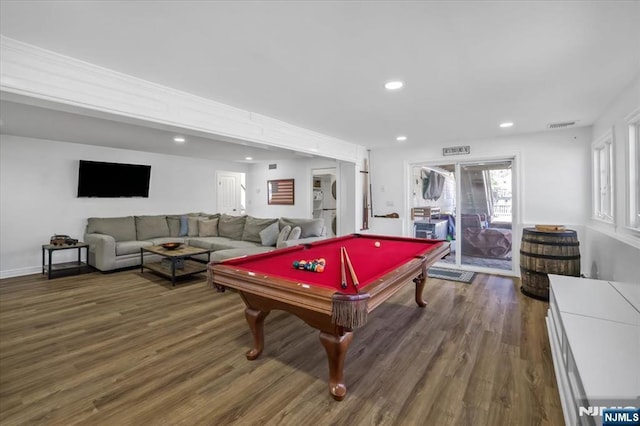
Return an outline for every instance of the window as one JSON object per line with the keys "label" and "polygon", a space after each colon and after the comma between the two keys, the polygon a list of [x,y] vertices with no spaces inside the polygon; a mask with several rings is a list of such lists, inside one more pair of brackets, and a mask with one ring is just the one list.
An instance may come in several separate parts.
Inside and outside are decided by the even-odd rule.
{"label": "window", "polygon": [[610,223],[614,222],[613,178],[613,131],[609,130],[600,138],[594,142],[592,146],[593,166],[593,212],[594,218]]}
{"label": "window", "polygon": [[627,196],[628,200],[627,209],[627,226],[640,232],[640,107],[626,117],[626,121],[628,124],[628,140],[627,189]]}

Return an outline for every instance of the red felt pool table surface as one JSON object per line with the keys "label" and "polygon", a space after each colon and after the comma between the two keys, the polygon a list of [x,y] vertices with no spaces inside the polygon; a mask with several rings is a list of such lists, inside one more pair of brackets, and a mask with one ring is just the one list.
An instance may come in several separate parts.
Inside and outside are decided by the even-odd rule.
{"label": "red felt pool table surface", "polygon": [[[340,247],[345,247],[357,276],[360,290],[365,292],[367,285],[395,269],[408,259],[422,256],[442,244],[439,240],[432,240],[356,234],[317,242],[307,246],[298,246],[287,249],[255,256],[230,260],[224,263],[233,265],[237,268],[307,284],[329,288],[347,294],[355,294],[356,290],[347,269],[347,289],[341,289],[341,274]],[[324,272],[320,273],[293,268],[293,261],[318,259],[324,258],[326,263]],[[376,241],[380,243],[380,247],[375,246]]]}

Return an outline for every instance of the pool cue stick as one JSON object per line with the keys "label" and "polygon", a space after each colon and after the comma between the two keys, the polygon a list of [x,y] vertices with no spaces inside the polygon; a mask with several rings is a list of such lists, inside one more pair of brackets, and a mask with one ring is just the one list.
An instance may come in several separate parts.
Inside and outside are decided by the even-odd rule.
{"label": "pool cue stick", "polygon": [[357,292],[358,292],[358,288],[359,282],[356,274],[347,251],[345,247],[344,249],[344,253],[346,260],[347,265],[349,269],[353,282],[353,286],[355,287],[356,291]]}
{"label": "pool cue stick", "polygon": [[348,288],[347,287],[346,274],[345,268],[344,247],[341,247],[340,251],[341,269],[341,287],[344,289]]}

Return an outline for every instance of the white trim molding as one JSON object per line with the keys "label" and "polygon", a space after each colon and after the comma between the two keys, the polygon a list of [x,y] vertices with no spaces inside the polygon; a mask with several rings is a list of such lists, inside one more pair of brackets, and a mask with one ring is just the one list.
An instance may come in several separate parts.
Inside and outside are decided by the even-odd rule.
{"label": "white trim molding", "polygon": [[610,128],[601,136],[594,141],[591,146],[592,166],[592,218],[596,220],[615,225],[615,196],[614,173],[615,156],[614,145],[614,129]]}
{"label": "white trim molding", "polygon": [[0,35],[0,89],[3,99],[26,97],[30,102],[39,101],[53,108],[57,105],[62,109],[71,107],[82,108],[139,120],[203,132],[227,140],[242,140],[355,163],[362,162],[361,152],[366,152],[366,147],[322,134],[255,113],[234,107],[85,62],[9,38]]}
{"label": "white trim molding", "polygon": [[625,210],[625,221],[626,229],[640,236],[640,107],[638,107],[625,117],[627,142],[626,147],[626,167],[625,197],[626,201]]}
{"label": "white trim molding", "polygon": [[21,268],[17,269],[5,270],[0,271],[0,279],[3,279],[16,277],[34,274],[42,274],[42,266],[32,266],[30,267]]}

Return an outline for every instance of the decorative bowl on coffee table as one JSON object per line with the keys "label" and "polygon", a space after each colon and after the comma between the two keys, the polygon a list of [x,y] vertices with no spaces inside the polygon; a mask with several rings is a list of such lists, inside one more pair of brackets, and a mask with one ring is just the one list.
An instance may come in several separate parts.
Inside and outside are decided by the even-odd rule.
{"label": "decorative bowl on coffee table", "polygon": [[167,243],[161,244],[162,247],[168,250],[174,250],[179,248],[180,246],[181,248],[182,243],[176,242],[171,242]]}

